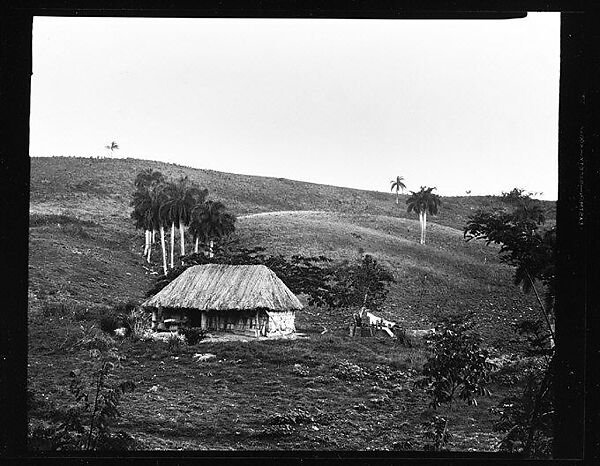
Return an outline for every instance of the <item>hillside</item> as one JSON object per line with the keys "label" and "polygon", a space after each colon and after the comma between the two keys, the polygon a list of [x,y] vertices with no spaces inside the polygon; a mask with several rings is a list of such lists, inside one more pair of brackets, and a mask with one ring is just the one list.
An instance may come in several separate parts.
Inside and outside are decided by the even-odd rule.
{"label": "hillside", "polygon": [[[159,170],[169,177],[187,176],[209,190],[211,198],[222,200],[238,216],[238,236],[247,244],[267,247],[268,252],[294,254],[323,254],[335,259],[356,258],[361,250],[372,254],[394,270],[398,283],[392,290],[385,312],[388,318],[400,319],[410,326],[428,326],[438,311],[475,311],[485,319],[497,319],[483,330],[493,338],[502,338],[513,331],[506,326],[535,306],[532,296],[525,296],[511,285],[511,269],[498,262],[495,247],[476,242],[465,243],[461,230],[469,214],[478,209],[500,204],[494,197],[444,197],[439,216],[430,218],[428,229],[428,244],[423,247],[417,243],[419,228],[417,218],[407,215],[403,195],[398,207],[392,194],[333,187],[287,180],[229,174],[134,159],[57,158],[32,158],[30,211],[32,215],[30,242],[31,289],[35,293],[57,293],[84,302],[113,304],[120,298],[140,298],[151,283],[151,276],[144,272],[139,252],[143,245],[143,236],[132,227],[128,205],[133,179],[139,170],[149,167]],[[87,223],[68,226],[47,216],[61,214]],[[550,220],[554,217],[551,203],[545,203]],[[345,325],[348,316],[339,316],[337,325]],[[255,215],[280,210],[280,214]]]}
{"label": "hillside", "polygon": [[[405,203],[407,195],[400,195],[400,205],[395,205],[395,194],[322,185],[284,179],[232,174],[208,170],[197,169],[159,162],[134,159],[109,159],[53,157],[49,158],[31,158],[31,206],[33,212],[52,213],[67,209],[85,219],[108,220],[119,215],[128,217],[130,193],[133,189],[132,180],[141,169],[150,168],[160,171],[170,178],[186,176],[209,190],[211,198],[223,201],[235,215],[240,215],[261,212],[297,210],[318,210],[348,213],[361,213],[415,219],[416,216],[407,215]],[[444,204],[438,216],[430,221],[461,230],[466,222],[468,215],[477,209],[500,205],[494,196],[465,196],[461,197],[442,197]],[[543,201],[547,219],[555,219],[555,202]],[[390,181],[382,180],[382,189],[386,188]]]}
{"label": "hillside", "polygon": [[[428,243],[420,246],[418,218],[406,214],[404,195],[397,207],[394,195],[278,179],[229,174],[133,159],[31,158],[31,184],[29,258],[29,387],[58,404],[68,398],[68,370],[86,360],[86,354],[65,350],[65,343],[74,339],[81,324],[90,323],[122,301],[140,300],[153,283],[160,266],[149,267],[141,257],[144,238],[129,219],[129,198],[135,173],[144,168],[155,168],[169,177],[186,175],[210,191],[210,197],[224,202],[238,218],[236,235],[245,246],[264,246],[269,253],[325,255],[333,259],[352,259],[369,252],[393,271],[396,281],[381,314],[410,328],[430,328],[438,316],[473,311],[486,344],[498,353],[517,351],[521,346],[511,325],[522,317],[537,316],[535,296],[525,295],[512,284],[512,268],[498,262],[497,248],[478,242],[464,242],[461,230],[470,212],[498,204],[496,197],[444,197],[440,215],[428,221]],[[390,448],[401,416],[410,417],[411,429],[402,431],[399,440],[414,438],[421,414],[406,414],[406,406],[425,407],[423,396],[380,381],[371,386],[368,379],[350,386],[330,375],[343,358],[368,367],[381,364],[417,373],[424,357],[423,349],[399,349],[393,342],[376,339],[351,340],[345,337],[350,316],[338,310],[307,308],[297,314],[297,329],[312,336],[309,340],[247,343],[244,347],[234,344],[208,344],[204,349],[185,349],[177,354],[139,342],[126,343],[130,355],[121,374],[133,377],[141,388],[127,408],[129,418],[122,423],[146,448],[241,449],[339,448],[343,449]],[[258,429],[268,414],[298,408],[327,413],[330,424],[296,426],[298,437],[274,437]],[[470,406],[470,416],[483,416],[478,428],[453,413],[459,437],[455,447],[488,450],[492,420]],[[195,351],[215,352],[219,359],[199,369],[190,359]],[[292,375],[293,364],[301,362],[310,366],[312,376],[304,380]],[[276,401],[261,398],[261,412],[252,408],[258,386],[262,387],[259,397],[274,396]],[[388,401],[381,406],[369,405],[368,397],[377,399],[384,390]],[[371,406],[366,412],[347,414],[357,404]],[[211,389],[202,397],[195,393],[198,382]],[[500,400],[501,392],[482,404],[481,410]],[[553,203],[545,203],[548,218],[554,219]],[[157,401],[167,410],[153,418]],[[162,388],[160,394],[147,393],[154,385]],[[343,433],[363,428],[356,438]],[[193,418],[192,413],[212,413]],[[240,434],[230,431],[235,423]],[[165,364],[175,365],[165,372]],[[280,395],[282,390],[295,396]],[[329,332],[320,336],[324,326]]]}

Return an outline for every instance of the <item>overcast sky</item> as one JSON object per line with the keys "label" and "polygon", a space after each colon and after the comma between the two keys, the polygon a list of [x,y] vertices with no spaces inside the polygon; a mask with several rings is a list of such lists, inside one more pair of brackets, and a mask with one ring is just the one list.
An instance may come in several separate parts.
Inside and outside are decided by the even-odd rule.
{"label": "overcast sky", "polygon": [[60,18],[42,17],[34,19],[30,155],[35,156],[66,155],[78,156],[107,155],[104,146],[114,140],[121,146],[114,156],[160,160],[195,167],[237,173],[270,176],[389,192],[391,180],[401,174],[410,190],[418,190],[421,185],[436,186],[441,195],[496,194],[516,186],[544,193],[543,199],[557,198],[559,60],[559,13],[531,13],[525,19],[456,21],[418,20]]}

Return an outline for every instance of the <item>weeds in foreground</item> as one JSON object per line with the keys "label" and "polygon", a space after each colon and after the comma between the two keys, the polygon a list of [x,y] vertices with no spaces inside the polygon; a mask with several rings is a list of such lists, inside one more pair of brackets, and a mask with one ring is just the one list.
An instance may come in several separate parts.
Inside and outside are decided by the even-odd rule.
{"label": "weeds in foreground", "polygon": [[38,424],[30,423],[29,434],[29,449],[34,450],[48,450],[52,451],[69,450],[127,450],[135,447],[135,441],[124,431],[113,432],[112,427],[115,419],[121,415],[119,408],[123,395],[136,389],[134,384],[131,380],[115,381],[113,371],[120,363],[122,357],[113,341],[98,331],[94,331],[86,328],[78,346],[88,348],[90,356],[97,361],[97,367],[87,374],[78,369],[73,369],[70,373],[70,382],[69,391],[73,398],[72,403],[65,409],[57,410],[60,421]]}
{"label": "weeds in foreground", "polygon": [[424,447],[425,451],[433,451],[437,452],[446,450],[449,443],[453,435],[448,430],[448,419],[440,416],[434,416],[432,420],[424,424],[423,437],[427,440]]}

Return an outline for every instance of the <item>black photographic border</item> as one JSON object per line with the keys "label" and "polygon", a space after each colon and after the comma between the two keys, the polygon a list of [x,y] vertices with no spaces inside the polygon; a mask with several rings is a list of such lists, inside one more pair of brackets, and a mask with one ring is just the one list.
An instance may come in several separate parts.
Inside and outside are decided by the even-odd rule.
{"label": "black photographic border", "polygon": [[[0,6],[0,108],[2,144],[0,148],[0,204],[4,219],[0,231],[2,276],[4,295],[2,322],[0,326],[0,378],[2,386],[0,402],[0,456],[22,460],[64,463],[66,458],[35,457],[26,451],[26,392],[29,177],[29,129],[32,28],[33,16],[198,17],[299,18],[474,19],[523,17],[527,11],[561,11],[561,56],[559,118],[559,190],[557,206],[558,256],[558,287],[556,321],[556,407],[554,452],[555,462],[575,463],[600,457],[600,407],[597,400],[600,385],[597,336],[600,309],[596,298],[600,284],[598,242],[600,235],[599,193],[600,189],[599,105],[600,61],[600,14],[586,1],[497,1],[484,3],[479,1],[364,1],[243,1],[209,0],[200,2],[178,1],[60,1],[54,0],[21,2],[10,0]],[[420,452],[312,452],[185,452],[181,455],[165,452],[118,454],[122,458],[156,462],[188,462],[193,458],[216,461],[274,460],[288,462],[318,461],[405,462],[441,461],[445,464],[513,462],[519,458],[488,454],[453,453],[433,456]],[[79,456],[79,461],[89,464],[108,460],[95,455]]]}

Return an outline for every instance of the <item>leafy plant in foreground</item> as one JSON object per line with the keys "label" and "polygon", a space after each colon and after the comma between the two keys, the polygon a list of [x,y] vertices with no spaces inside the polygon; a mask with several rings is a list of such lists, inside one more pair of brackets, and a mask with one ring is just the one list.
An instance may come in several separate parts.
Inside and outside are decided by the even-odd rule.
{"label": "leafy plant in foreground", "polygon": [[494,430],[506,433],[500,444],[500,451],[514,453],[522,453],[527,457],[546,458],[550,457],[552,452],[553,424],[553,417],[552,382],[551,371],[540,368],[527,375],[523,392],[520,396],[511,396],[504,399],[499,407],[493,410],[501,416],[494,426]]}
{"label": "leafy plant in foreground", "polygon": [[123,395],[134,390],[135,384],[131,381],[115,381],[113,371],[119,364],[122,357],[113,341],[99,333],[92,339],[86,334],[80,347],[88,347],[91,356],[97,361],[98,365],[91,373],[87,374],[76,368],[70,372],[69,391],[73,397],[73,403],[61,413],[62,421],[31,430],[29,441],[32,449],[59,450],[127,450],[134,446],[134,440],[124,431],[113,432],[112,425],[115,419],[121,415],[119,405]]}
{"label": "leafy plant in foreground", "polygon": [[[515,189],[509,193],[502,193],[508,204],[515,206],[512,212],[501,211],[489,212],[480,211],[469,217],[469,221],[464,230],[465,239],[483,239],[488,243],[500,244],[500,260],[515,267],[514,283],[522,286],[524,292],[534,291],[544,319],[546,330],[534,320],[520,324],[519,333],[527,335],[529,342],[530,353],[543,356],[547,361],[545,371],[541,371],[528,382],[521,398],[516,398],[506,403],[506,409],[501,410],[502,416],[498,426],[508,432],[500,448],[509,451],[520,451],[527,457],[545,456],[549,453],[552,440],[552,424],[553,420],[551,372],[554,349],[554,303],[556,291],[556,226],[542,232],[540,227],[544,222],[544,214],[538,202],[529,197],[535,193],[524,195],[523,190]],[[546,287],[543,301],[536,287],[537,280]]]}
{"label": "leafy plant in foreground", "polygon": [[446,446],[450,442],[452,435],[448,430],[448,421],[446,418],[439,416],[434,416],[432,420],[424,424],[423,436],[427,442],[423,448],[427,451],[442,451],[446,450]]}
{"label": "leafy plant in foreground", "polygon": [[487,351],[481,347],[481,338],[472,331],[472,322],[463,318],[451,317],[442,322],[432,340],[433,346],[433,352],[424,365],[423,371],[424,377],[417,382],[418,386],[425,389],[431,396],[431,405],[434,409],[444,403],[452,403],[457,397],[470,405],[477,405],[476,396],[491,394],[486,386],[490,381],[490,375],[494,366],[487,361],[489,355]]}

